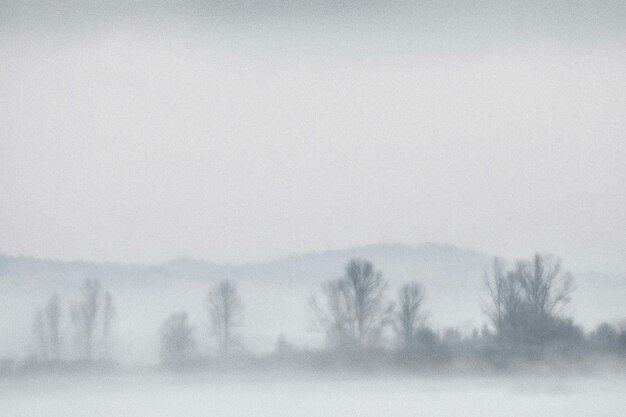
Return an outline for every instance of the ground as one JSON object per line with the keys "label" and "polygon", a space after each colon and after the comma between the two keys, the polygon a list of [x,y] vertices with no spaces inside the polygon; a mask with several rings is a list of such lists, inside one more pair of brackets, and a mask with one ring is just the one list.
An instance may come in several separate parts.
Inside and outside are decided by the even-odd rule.
{"label": "ground", "polygon": [[178,375],[118,375],[86,377],[25,377],[0,381],[0,415],[15,417],[137,417],[141,416],[162,417],[168,416],[183,417],[208,416],[232,417],[265,416],[278,417],[347,416],[380,417],[408,416],[521,417],[530,416],[605,417],[626,415],[626,377],[493,377],[471,378],[400,377],[330,376],[294,376],[242,375],[234,376]]}

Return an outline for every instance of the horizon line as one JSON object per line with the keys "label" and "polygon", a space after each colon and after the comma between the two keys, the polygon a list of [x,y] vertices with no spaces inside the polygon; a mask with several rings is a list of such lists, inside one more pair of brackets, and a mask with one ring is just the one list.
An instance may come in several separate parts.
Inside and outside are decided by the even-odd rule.
{"label": "horizon line", "polygon": [[209,264],[214,266],[231,267],[268,264],[278,262],[315,255],[320,255],[331,254],[335,252],[342,252],[366,249],[376,247],[392,247],[394,246],[415,249],[430,247],[446,248],[463,252],[468,252],[487,257],[496,257],[496,255],[491,255],[479,250],[472,248],[464,247],[451,243],[432,241],[425,241],[417,243],[412,243],[384,241],[369,243],[357,244],[350,246],[329,248],[318,250],[314,249],[297,253],[276,256],[271,258],[238,262],[215,262],[205,258],[189,256],[184,255],[154,262],[142,262],[107,260],[95,260],[82,258],[78,259],[60,258],[23,254],[13,254],[4,252],[0,252],[0,259],[5,258],[20,260],[27,260],[63,264],[84,264],[130,266],[141,267],[153,267],[162,266],[183,261],[202,263]]}

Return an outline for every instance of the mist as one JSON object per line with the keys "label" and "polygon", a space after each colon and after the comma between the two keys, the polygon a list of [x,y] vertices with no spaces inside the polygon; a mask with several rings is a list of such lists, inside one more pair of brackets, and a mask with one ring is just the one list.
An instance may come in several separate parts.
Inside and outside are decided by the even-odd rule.
{"label": "mist", "polygon": [[320,415],[548,415],[623,416],[626,362],[626,71],[626,7],[621,1],[287,1],[0,1],[0,414],[33,416]]}
{"label": "mist", "polygon": [[0,82],[3,133],[0,170],[2,253],[54,259],[157,263],[183,256],[221,263],[266,261],[294,254],[382,242],[447,242],[516,259],[534,251],[558,253],[577,269],[624,273],[624,162],[624,9],[620,2],[565,2],[512,4],[504,1],[438,5],[433,3],[376,5],[368,2],[275,3],[143,3],[135,7],[122,3],[79,2],[3,3]]}

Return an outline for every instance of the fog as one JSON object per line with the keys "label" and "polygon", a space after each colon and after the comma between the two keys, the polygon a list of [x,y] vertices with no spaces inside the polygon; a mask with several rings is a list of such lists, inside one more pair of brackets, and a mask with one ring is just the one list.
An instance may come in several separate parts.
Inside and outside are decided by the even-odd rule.
{"label": "fog", "polygon": [[[360,377],[314,378],[290,377],[287,382],[268,377],[238,378],[233,376],[219,379],[190,377],[128,378],[106,379],[104,383],[84,378],[80,385],[63,381],[20,381],[18,386],[1,385],[0,390],[4,398],[1,407],[7,415],[24,416],[45,415],[51,417],[75,415],[131,417],[148,413],[153,416],[198,416],[209,415],[232,416],[291,416],[295,414],[305,416],[344,416],[348,414],[363,416],[397,416],[414,415],[447,416],[461,415],[473,417],[502,416],[620,416],[623,412],[624,379],[583,379],[521,378],[510,380],[494,379],[420,380],[389,377],[373,380]],[[37,401],[31,400],[36,393]]]}
{"label": "fog", "polygon": [[[392,299],[400,285],[417,279],[425,288],[424,308],[428,315],[428,324],[441,332],[451,326],[466,335],[489,322],[482,308],[486,295],[483,279],[484,270],[489,268],[493,258],[487,255],[446,246],[430,245],[415,246],[391,245],[373,245],[345,251],[337,251],[277,260],[268,264],[217,266],[200,262],[182,260],[164,265],[142,266],[48,263],[30,259],[10,258],[0,262],[0,301],[3,313],[0,317],[0,326],[9,337],[0,339],[0,357],[23,357],[37,349],[31,326],[35,313],[55,290],[60,295],[63,312],[61,322],[65,335],[63,350],[71,356],[73,350],[70,306],[79,299],[83,278],[98,276],[113,295],[118,317],[113,326],[112,352],[115,359],[126,365],[158,363],[158,328],[170,312],[183,310],[187,311],[203,352],[215,353],[215,342],[211,335],[206,300],[208,292],[215,282],[227,278],[237,281],[244,306],[244,318],[238,330],[247,349],[257,353],[272,352],[280,335],[296,346],[319,347],[324,345],[323,331],[316,327],[309,301],[322,282],[341,275],[345,264],[353,257],[366,257],[381,269],[389,285],[388,295]],[[583,329],[589,332],[605,321],[616,324],[626,318],[626,307],[623,302],[626,296],[625,276],[574,271],[576,287],[567,311]]]}
{"label": "fog", "polygon": [[0,0],[0,415],[21,416],[369,415],[490,416],[620,416],[626,412],[626,192],[626,7],[622,1],[281,1],[10,1]]}
{"label": "fog", "polygon": [[625,11],[622,2],[454,2],[438,3],[308,2],[184,2],[175,6],[162,2],[143,2],[132,7],[124,2],[3,2],[0,36],[0,121],[2,128],[0,163],[0,252],[51,259],[158,263],[183,256],[230,264],[273,259],[294,254],[380,242],[447,242],[516,259],[534,251],[559,253],[575,269],[623,273],[626,229],[624,118]]}

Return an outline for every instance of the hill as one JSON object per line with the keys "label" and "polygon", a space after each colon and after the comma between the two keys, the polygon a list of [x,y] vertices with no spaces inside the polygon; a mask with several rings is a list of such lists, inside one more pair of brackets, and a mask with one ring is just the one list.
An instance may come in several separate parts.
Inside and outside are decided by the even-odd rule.
{"label": "hill", "polygon": [[475,282],[480,277],[483,267],[489,263],[489,257],[478,252],[440,244],[423,244],[415,246],[400,244],[375,244],[346,249],[304,254],[267,262],[249,263],[234,265],[222,265],[200,260],[183,258],[157,265],[98,263],[82,261],[66,262],[23,257],[0,256],[0,279],[17,284],[28,283],[57,287],[73,286],[86,277],[97,277],[107,284],[117,286],[152,285],[177,281],[189,281],[210,282],[224,278],[265,282],[270,281],[287,285],[317,284],[323,280],[341,275],[344,265],[352,258],[364,258],[370,260],[392,282],[411,279],[449,284],[467,285]]}

